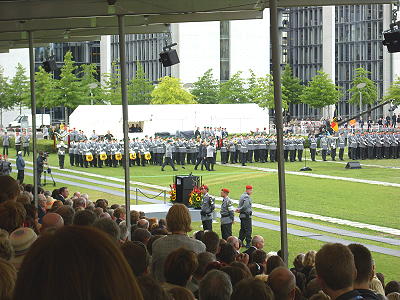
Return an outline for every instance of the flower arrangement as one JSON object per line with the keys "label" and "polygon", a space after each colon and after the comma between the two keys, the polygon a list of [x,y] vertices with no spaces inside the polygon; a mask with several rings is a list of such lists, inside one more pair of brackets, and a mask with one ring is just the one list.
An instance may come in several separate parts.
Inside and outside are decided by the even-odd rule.
{"label": "flower arrangement", "polygon": [[191,207],[192,206],[194,208],[199,208],[201,207],[202,199],[203,196],[199,188],[197,186],[193,188],[193,189],[189,195],[189,201],[188,201]]}
{"label": "flower arrangement", "polygon": [[171,184],[170,186],[170,190],[171,189],[169,193],[170,195],[170,200],[171,202],[175,202],[176,200],[176,186],[175,184]]}

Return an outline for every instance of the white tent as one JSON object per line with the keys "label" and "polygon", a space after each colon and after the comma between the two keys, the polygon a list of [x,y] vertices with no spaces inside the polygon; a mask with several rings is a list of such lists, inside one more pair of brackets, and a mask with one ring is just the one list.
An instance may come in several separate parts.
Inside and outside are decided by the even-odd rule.
{"label": "white tent", "polygon": [[[138,124],[143,129],[143,133],[138,135],[153,135],[157,132],[167,132],[174,134],[178,131],[196,130],[194,129],[199,126],[201,131],[204,126],[211,127],[225,127],[229,133],[242,133],[253,131],[257,129],[269,128],[269,120],[268,111],[261,108],[256,104],[177,104],[175,105],[130,105],[129,108],[128,120],[129,126]],[[107,129],[115,136],[119,138],[123,138],[122,127],[122,107],[119,105],[81,105],[70,115],[70,128],[75,128],[78,130],[83,130],[88,136],[94,130],[101,135],[107,133]]]}

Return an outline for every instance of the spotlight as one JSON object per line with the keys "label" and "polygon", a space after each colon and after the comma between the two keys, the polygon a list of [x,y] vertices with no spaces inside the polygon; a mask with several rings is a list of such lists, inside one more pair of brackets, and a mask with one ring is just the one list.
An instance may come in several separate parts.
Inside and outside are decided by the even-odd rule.
{"label": "spotlight", "polygon": [[391,53],[400,52],[400,21],[390,25],[390,29],[386,31],[383,32],[384,38],[383,42],[382,40],[383,45],[387,47],[388,52]]}
{"label": "spotlight", "polygon": [[47,60],[42,62],[43,69],[47,72],[49,73],[58,69],[57,66],[57,65],[54,59],[49,59]]}
{"label": "spotlight", "polygon": [[162,66],[167,67],[180,63],[180,61],[177,53],[175,49],[171,49],[172,47],[177,45],[177,43],[174,43],[163,47],[163,51],[159,54],[160,58],[159,61],[164,65]]}

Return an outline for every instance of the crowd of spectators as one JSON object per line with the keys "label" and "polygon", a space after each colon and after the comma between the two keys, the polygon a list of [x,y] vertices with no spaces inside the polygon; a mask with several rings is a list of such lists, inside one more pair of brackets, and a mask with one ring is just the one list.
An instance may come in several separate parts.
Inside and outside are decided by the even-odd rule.
{"label": "crowd of spectators", "polygon": [[[399,300],[400,284],[397,280],[385,283],[384,276],[376,271],[370,251],[360,244],[326,244],[318,251],[311,251],[295,256],[291,270],[286,267],[278,252],[268,252],[268,241],[257,235],[253,237],[251,247],[241,253],[241,241],[234,235],[223,241],[214,231],[198,231],[192,234],[191,219],[188,209],[184,205],[176,204],[171,207],[165,219],[147,218],[143,212],[134,211],[127,217],[123,206],[111,204],[105,199],[90,200],[88,195],[77,192],[71,194],[66,186],[50,192],[39,189],[38,208],[33,205],[32,185],[19,185],[11,176],[0,176],[0,300],[35,300],[66,299],[83,300],[116,299],[121,300],[135,299],[154,300],[230,300],[248,299],[255,300],[319,300],[334,299],[343,300],[380,299]],[[129,229],[125,223],[129,216],[132,225]]]}

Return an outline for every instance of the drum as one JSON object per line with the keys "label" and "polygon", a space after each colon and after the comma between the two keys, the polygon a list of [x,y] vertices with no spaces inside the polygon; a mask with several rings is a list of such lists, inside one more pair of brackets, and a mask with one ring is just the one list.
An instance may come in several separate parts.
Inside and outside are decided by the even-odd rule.
{"label": "drum", "polygon": [[87,152],[85,155],[87,163],[88,162],[94,161],[93,160],[93,154],[91,152]]}
{"label": "drum", "polygon": [[107,159],[107,155],[106,152],[101,152],[99,155],[100,160],[104,161],[105,160]]}
{"label": "drum", "polygon": [[120,160],[122,160],[122,153],[121,152],[117,152],[115,155],[115,159],[119,161]]}

